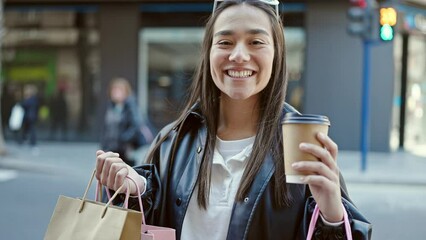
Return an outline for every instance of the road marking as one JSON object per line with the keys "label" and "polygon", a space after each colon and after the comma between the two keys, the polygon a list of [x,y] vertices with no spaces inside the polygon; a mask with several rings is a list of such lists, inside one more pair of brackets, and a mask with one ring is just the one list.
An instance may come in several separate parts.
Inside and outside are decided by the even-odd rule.
{"label": "road marking", "polygon": [[18,174],[17,171],[13,170],[4,170],[0,169],[0,182],[3,182],[11,180],[17,177]]}

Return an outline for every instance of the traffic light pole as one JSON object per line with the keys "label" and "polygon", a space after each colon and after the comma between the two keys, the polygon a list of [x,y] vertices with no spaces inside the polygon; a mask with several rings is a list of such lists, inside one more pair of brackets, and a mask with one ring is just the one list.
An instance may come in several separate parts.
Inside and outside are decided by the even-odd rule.
{"label": "traffic light pole", "polygon": [[367,168],[367,155],[369,147],[369,128],[370,108],[369,104],[370,94],[370,55],[372,43],[369,39],[363,39],[363,68],[362,91],[362,101],[361,124],[361,171],[365,172]]}
{"label": "traffic light pole", "polygon": [[[363,44],[362,86],[361,127],[360,145],[361,155],[361,171],[365,172],[367,168],[367,154],[369,150],[370,130],[370,95],[371,61],[370,57],[373,44],[377,43],[378,37],[383,41],[391,41],[394,37],[394,27],[397,23],[397,13],[395,9],[391,7],[387,8],[383,7],[379,10],[377,0],[350,0],[351,4],[347,14],[349,22],[347,29],[349,34],[353,36],[361,37]],[[376,32],[376,23],[380,23],[380,31]],[[378,32],[381,34],[377,37]]]}

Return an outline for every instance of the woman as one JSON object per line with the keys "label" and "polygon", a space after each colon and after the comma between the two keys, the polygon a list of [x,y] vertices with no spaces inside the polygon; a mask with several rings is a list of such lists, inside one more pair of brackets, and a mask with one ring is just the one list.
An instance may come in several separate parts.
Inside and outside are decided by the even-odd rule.
{"label": "woman", "polygon": [[[137,186],[130,184],[130,193],[135,194],[138,188],[146,191],[143,195],[145,212],[150,223],[175,228],[178,239],[306,239],[306,226],[312,212],[311,205],[317,203],[321,212],[321,219],[316,228],[315,239],[343,239],[345,233],[342,227],[343,211],[338,167],[336,163],[337,145],[327,136],[319,135],[318,139],[328,150],[309,144],[301,145],[301,149],[316,156],[322,161],[318,164],[306,162],[294,167],[300,170],[309,170],[319,174],[305,177],[304,184],[286,184],[283,163],[282,135],[280,125],[283,113],[296,111],[284,102],[287,81],[283,29],[277,10],[278,1],[224,1],[215,5],[214,11],[206,26],[201,60],[193,81],[189,99],[185,109],[177,121],[164,128],[157,137],[147,158],[148,164],[133,169],[123,163],[116,153],[97,151],[97,178],[105,185],[114,190],[123,184],[127,175],[137,180]],[[367,239],[367,233],[360,233],[353,223],[353,235],[359,239]],[[355,213],[352,222],[360,220],[368,224],[362,217]]]}
{"label": "woman", "polygon": [[123,161],[133,167],[134,161],[127,155],[133,143],[139,137],[141,122],[141,118],[140,111],[138,110],[136,102],[133,96],[131,87],[128,81],[123,78],[116,78],[111,81],[108,92],[110,100],[108,104],[104,120],[104,125],[101,140],[101,149],[118,153]]}

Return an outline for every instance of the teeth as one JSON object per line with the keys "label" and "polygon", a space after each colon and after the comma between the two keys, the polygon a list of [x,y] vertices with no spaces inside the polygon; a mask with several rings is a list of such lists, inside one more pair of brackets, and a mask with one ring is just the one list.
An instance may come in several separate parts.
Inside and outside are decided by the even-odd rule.
{"label": "teeth", "polygon": [[232,77],[239,78],[250,77],[253,73],[253,71],[246,70],[242,71],[240,71],[228,70],[228,75]]}

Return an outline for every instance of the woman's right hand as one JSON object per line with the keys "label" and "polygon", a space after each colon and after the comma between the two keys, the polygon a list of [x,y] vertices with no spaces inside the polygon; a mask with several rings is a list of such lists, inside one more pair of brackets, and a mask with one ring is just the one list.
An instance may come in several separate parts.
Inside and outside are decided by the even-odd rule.
{"label": "woman's right hand", "polygon": [[[118,153],[110,152],[105,152],[99,149],[96,153],[97,158],[96,161],[96,177],[101,184],[115,191],[121,186],[126,183],[126,184],[123,188],[122,192],[126,192],[128,186],[130,186],[130,195],[137,195],[137,189],[135,188],[138,187],[141,193],[145,188],[144,182],[139,174],[131,167],[125,163],[120,157]],[[126,178],[127,175],[136,181],[137,185],[135,186],[133,182]]]}

